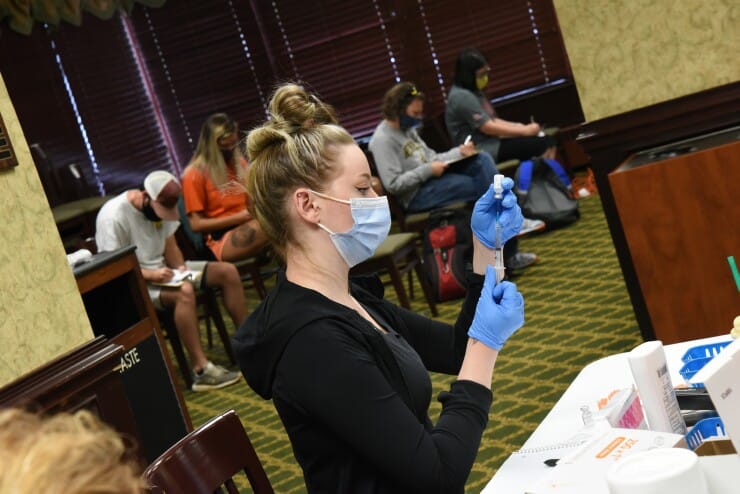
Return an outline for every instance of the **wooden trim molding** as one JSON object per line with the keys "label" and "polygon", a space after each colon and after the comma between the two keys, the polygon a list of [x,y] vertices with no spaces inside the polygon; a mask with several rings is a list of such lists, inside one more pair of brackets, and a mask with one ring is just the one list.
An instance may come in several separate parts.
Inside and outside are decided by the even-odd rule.
{"label": "wooden trim molding", "polygon": [[11,141],[1,115],[0,116],[0,170],[5,170],[17,166],[18,164],[17,158],[14,152]]}

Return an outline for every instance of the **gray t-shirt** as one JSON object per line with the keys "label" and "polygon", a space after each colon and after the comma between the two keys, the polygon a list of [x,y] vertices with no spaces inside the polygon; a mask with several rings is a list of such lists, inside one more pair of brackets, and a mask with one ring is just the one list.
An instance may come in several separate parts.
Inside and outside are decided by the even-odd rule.
{"label": "gray t-shirt", "polygon": [[434,176],[430,163],[437,161],[449,161],[461,158],[461,153],[457,147],[443,153],[438,153],[427,146],[415,129],[401,130],[390,125],[384,119],[376,128],[369,143],[369,149],[372,153],[383,185],[387,192],[396,197],[404,209],[408,206],[418,191],[422,184]]}
{"label": "gray t-shirt", "polygon": [[487,151],[495,159],[498,154],[500,141],[498,137],[484,134],[477,129],[492,118],[484,109],[482,101],[485,96],[481,93],[475,93],[453,84],[448,96],[445,114],[445,124],[453,144],[462,144],[469,134],[477,148]]}

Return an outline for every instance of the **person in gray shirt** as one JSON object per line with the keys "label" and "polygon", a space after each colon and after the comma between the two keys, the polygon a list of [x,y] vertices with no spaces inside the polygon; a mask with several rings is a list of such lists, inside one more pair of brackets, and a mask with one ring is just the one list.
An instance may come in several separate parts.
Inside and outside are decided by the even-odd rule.
{"label": "person in gray shirt", "polygon": [[[456,202],[474,202],[488,190],[497,171],[494,161],[486,151],[477,150],[473,139],[468,139],[448,151],[439,153],[431,149],[421,138],[416,130],[422,122],[425,96],[410,82],[401,82],[389,89],[383,98],[382,111],[384,118],[375,129],[368,146],[373,156],[381,182],[385,190],[397,199],[404,211],[411,212],[426,211],[446,206]],[[522,269],[536,262],[538,258],[534,253],[518,252],[517,242],[515,238],[506,243],[507,258],[505,262],[508,269]]]}
{"label": "person in gray shirt", "polygon": [[373,154],[384,189],[396,197],[404,209],[409,212],[425,211],[463,201],[473,202],[485,193],[497,172],[493,159],[487,152],[476,153],[473,142],[464,143],[445,152],[438,153],[427,146],[416,130],[421,124],[424,107],[424,96],[411,82],[402,82],[393,86],[384,96],[382,108],[384,118],[377,127],[369,143],[369,149]]}
{"label": "person in gray shirt", "polygon": [[445,113],[445,123],[452,142],[458,144],[463,143],[469,135],[479,148],[484,149],[500,163],[511,159],[526,160],[541,156],[545,158],[555,159],[556,143],[553,137],[545,135],[538,123],[534,122],[526,124],[508,121],[498,117],[494,109],[483,92],[489,83],[490,68],[484,56],[475,48],[465,48],[458,56],[455,69],[454,83],[448,95]]}

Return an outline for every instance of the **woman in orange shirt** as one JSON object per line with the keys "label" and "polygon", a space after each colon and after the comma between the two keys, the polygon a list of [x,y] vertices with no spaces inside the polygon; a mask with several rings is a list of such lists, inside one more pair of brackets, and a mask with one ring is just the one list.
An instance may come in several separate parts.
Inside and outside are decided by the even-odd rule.
{"label": "woman in orange shirt", "polygon": [[207,245],[218,261],[236,261],[257,255],[268,242],[258,223],[247,211],[248,196],[244,187],[248,167],[239,147],[238,125],[225,113],[217,113],[210,116],[203,125],[195,153],[182,177],[182,184],[185,208],[193,231],[204,234]]}

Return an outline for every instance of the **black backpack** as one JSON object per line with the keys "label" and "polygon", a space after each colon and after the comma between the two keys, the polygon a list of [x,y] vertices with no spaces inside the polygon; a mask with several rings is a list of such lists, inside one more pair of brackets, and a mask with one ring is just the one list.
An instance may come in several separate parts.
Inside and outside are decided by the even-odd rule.
{"label": "black backpack", "polygon": [[424,255],[424,267],[437,302],[441,302],[464,297],[466,292],[466,267],[472,260],[472,233],[470,225],[470,212],[463,209],[438,209],[431,211],[427,226],[423,233]]}
{"label": "black backpack", "polygon": [[580,216],[578,201],[573,196],[570,178],[558,162],[550,159],[536,158],[521,163],[516,171],[514,192],[517,196],[519,204],[525,217],[544,221],[549,229],[565,226],[576,221]]}

